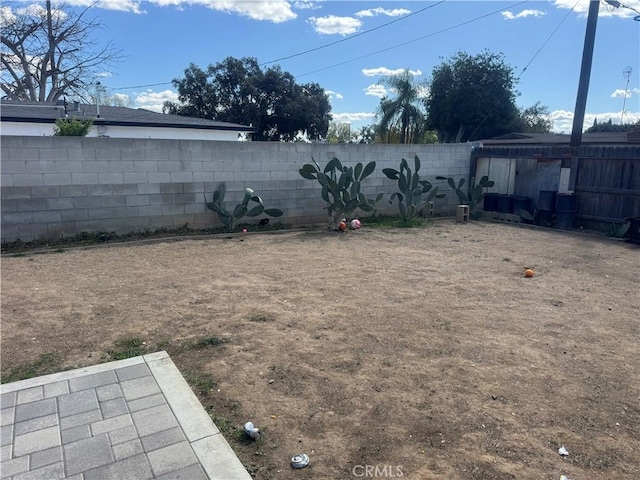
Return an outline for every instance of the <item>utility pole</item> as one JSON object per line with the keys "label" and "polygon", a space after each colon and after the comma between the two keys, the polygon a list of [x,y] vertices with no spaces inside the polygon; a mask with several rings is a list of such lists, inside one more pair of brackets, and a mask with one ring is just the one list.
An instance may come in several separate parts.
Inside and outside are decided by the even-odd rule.
{"label": "utility pole", "polygon": [[593,54],[598,13],[600,0],[591,0],[589,8],[585,37],[580,75],[571,137],[570,142],[570,147],[575,148],[579,147],[581,143],[583,126],[589,85]]}

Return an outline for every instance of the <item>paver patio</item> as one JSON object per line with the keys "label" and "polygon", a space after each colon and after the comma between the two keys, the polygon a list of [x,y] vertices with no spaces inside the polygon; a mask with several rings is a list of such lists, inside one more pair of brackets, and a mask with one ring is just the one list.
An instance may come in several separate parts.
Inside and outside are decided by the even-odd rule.
{"label": "paver patio", "polygon": [[138,357],[11,383],[0,386],[1,424],[0,478],[13,480],[42,479],[103,480],[112,479],[141,480],[145,479],[238,480],[251,478],[198,400],[165,351]]}

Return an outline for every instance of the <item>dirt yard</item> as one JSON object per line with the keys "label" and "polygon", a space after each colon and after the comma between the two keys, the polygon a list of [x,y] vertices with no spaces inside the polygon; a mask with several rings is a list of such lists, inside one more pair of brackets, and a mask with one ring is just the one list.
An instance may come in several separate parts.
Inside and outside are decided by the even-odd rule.
{"label": "dirt yard", "polygon": [[[246,467],[259,479],[337,479],[379,477],[422,479],[559,479],[562,474],[573,480],[640,479],[640,248],[606,238],[482,222],[459,224],[443,219],[423,229],[363,229],[342,234],[325,232],[288,232],[70,250],[59,253],[2,258],[2,374],[47,358],[57,358],[59,368],[99,363],[119,339],[144,339],[147,351],[166,349],[184,374],[200,385],[195,389]],[[237,429],[249,419],[265,432],[258,443],[241,438]],[[312,465],[302,470],[291,470],[289,460],[297,453],[308,453]],[[223,344],[188,348],[200,339],[225,339]],[[523,277],[525,266],[535,270],[534,278]],[[557,453],[562,445],[570,452],[566,458]]]}

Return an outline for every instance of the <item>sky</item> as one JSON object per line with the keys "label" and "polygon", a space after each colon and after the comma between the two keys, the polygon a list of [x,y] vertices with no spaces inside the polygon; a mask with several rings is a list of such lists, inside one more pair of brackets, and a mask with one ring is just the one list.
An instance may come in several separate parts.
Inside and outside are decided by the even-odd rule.
{"label": "sky", "polygon": [[[334,121],[352,123],[352,129],[375,123],[375,113],[383,94],[393,95],[379,83],[384,76],[406,69],[428,85],[432,69],[461,50],[475,56],[485,50],[502,54],[519,78],[517,104],[526,108],[539,101],[549,109],[554,131],[570,133],[576,101],[589,0],[508,1],[463,1],[455,0],[433,1],[195,0],[66,0],[67,5],[85,6],[95,2],[90,13],[105,27],[93,34],[99,42],[111,41],[123,54],[122,60],[96,77],[109,93],[125,99],[130,107],[160,111],[165,100],[177,101],[177,95],[171,81],[184,75],[184,71],[192,62],[203,69],[228,57],[256,57],[264,67],[277,64],[295,76],[298,83],[316,82],[329,93]],[[622,0],[618,9],[602,0],[600,6],[584,127],[592,126],[594,120],[630,123],[640,121],[640,20],[640,0]]]}

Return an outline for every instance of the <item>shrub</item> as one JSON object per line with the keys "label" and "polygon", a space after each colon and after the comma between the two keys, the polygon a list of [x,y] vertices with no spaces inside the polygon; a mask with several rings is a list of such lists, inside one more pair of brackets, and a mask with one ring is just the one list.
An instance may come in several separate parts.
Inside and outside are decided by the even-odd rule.
{"label": "shrub", "polygon": [[60,118],[55,121],[54,136],[86,136],[89,132],[93,124],[93,119],[83,120],[63,118]]}

